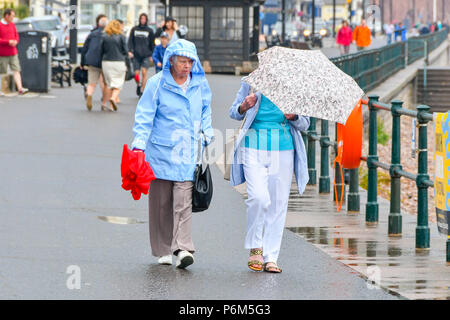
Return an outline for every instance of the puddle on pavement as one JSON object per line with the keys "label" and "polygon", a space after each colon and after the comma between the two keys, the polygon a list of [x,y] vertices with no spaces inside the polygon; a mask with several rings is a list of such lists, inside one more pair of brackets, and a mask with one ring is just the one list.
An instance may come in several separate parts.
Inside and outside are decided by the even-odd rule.
{"label": "puddle on pavement", "polygon": [[[361,274],[369,282],[373,280],[383,288],[409,299],[443,299],[450,300],[450,268],[443,262],[446,258],[439,255],[434,255],[429,252],[416,252],[414,248],[405,247],[404,242],[406,237],[397,239],[370,237],[356,237],[357,233],[356,229],[340,226],[330,227],[291,227],[287,228],[323,250],[332,257],[349,266]],[[374,270],[380,275],[374,278]]]}
{"label": "puddle on pavement", "polygon": [[126,225],[127,224],[138,224],[147,223],[144,221],[140,221],[134,218],[125,217],[111,216],[97,216],[97,218],[101,220],[109,223]]}

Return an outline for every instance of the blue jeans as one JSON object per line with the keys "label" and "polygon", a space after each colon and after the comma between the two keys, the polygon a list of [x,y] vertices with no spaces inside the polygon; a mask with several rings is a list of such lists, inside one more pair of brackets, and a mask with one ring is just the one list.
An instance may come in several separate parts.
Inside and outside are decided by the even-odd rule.
{"label": "blue jeans", "polygon": [[388,45],[392,43],[392,34],[388,34],[386,35],[387,39],[387,43]]}

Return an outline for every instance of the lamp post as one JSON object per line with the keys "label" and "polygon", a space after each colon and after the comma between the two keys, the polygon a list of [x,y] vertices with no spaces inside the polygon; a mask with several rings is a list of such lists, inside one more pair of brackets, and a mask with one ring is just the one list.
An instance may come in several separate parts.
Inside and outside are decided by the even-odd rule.
{"label": "lamp post", "polygon": [[347,0],[349,15],[349,25],[351,25],[352,15],[352,0]]}
{"label": "lamp post", "polygon": [[333,36],[335,39],[336,35],[336,31],[335,33],[336,27],[336,0],[333,0]]}
{"label": "lamp post", "polygon": [[311,39],[313,39],[315,32],[315,0],[312,0],[312,30]]}
{"label": "lamp post", "polygon": [[285,43],[286,27],[286,17],[285,13],[286,9],[286,0],[282,0],[282,19],[282,42]]}
{"label": "lamp post", "polygon": [[70,60],[73,64],[77,63],[77,39],[78,17],[78,0],[70,0],[70,9],[69,22],[70,30],[69,34],[70,38],[69,46]]}
{"label": "lamp post", "polygon": [[436,22],[437,18],[437,0],[433,0],[433,22]]}

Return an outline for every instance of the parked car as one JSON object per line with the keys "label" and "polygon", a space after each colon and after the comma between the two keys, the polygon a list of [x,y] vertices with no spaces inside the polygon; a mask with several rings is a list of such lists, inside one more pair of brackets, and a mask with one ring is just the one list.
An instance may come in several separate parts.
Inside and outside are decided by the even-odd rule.
{"label": "parked car", "polygon": [[66,35],[60,20],[57,16],[49,15],[38,17],[28,17],[23,19],[16,23],[16,27],[18,32],[23,31],[33,30],[49,32],[51,40],[52,54],[55,55],[62,51],[66,51],[67,49]]}

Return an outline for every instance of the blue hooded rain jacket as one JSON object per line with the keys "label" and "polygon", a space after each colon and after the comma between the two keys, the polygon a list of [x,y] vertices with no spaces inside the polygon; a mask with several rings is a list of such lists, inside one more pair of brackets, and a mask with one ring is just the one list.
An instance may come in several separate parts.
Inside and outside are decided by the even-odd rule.
{"label": "blue hooded rain jacket", "polygon": [[[173,181],[193,181],[195,168],[199,153],[199,147],[203,149],[203,145],[209,144],[213,137],[213,130],[211,124],[211,91],[194,44],[184,39],[180,39],[167,47],[163,62],[163,70],[152,77],[147,82],[144,91],[138,103],[135,115],[133,148],[145,150],[146,158],[153,170],[156,178]],[[170,72],[170,63],[169,58],[175,55],[184,56],[194,60],[193,66],[191,70],[191,79],[185,94],[181,88],[175,81]],[[201,132],[203,132],[206,141],[202,139],[200,144]]]}

